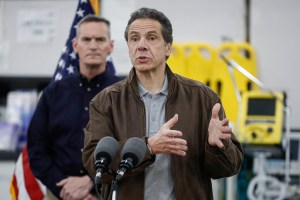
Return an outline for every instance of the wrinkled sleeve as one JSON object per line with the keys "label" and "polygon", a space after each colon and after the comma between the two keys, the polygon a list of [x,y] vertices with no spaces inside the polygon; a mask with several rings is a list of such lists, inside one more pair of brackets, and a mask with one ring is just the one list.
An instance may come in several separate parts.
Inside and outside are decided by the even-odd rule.
{"label": "wrinkled sleeve", "polygon": [[225,147],[222,149],[217,148],[219,147],[214,147],[210,146],[207,141],[205,148],[206,158],[206,170],[207,168],[211,178],[215,179],[219,178],[232,176],[238,173],[240,170],[242,164],[243,158],[243,151],[241,146],[235,138],[233,135],[232,138],[225,141],[223,141]]}
{"label": "wrinkled sleeve", "polygon": [[52,159],[50,153],[51,153],[49,147],[51,145],[47,136],[47,132],[49,124],[49,110],[48,103],[45,92],[40,99],[36,109],[29,126],[28,133],[28,139],[27,143],[28,147],[28,153],[30,165],[32,171],[35,177],[39,179],[55,196],[59,197],[59,195],[61,188],[56,186],[56,183],[65,178],[66,178],[59,168],[56,165]]}
{"label": "wrinkled sleeve", "polygon": [[[206,168],[211,178],[215,179],[220,178],[232,176],[239,172],[242,165],[244,154],[241,144],[238,141],[233,133],[231,133],[231,139],[223,140],[224,148],[221,149],[217,147],[209,145],[207,140],[205,144],[205,162]],[[220,120],[226,118],[225,112],[222,105],[220,111],[219,116]],[[220,98],[215,95],[215,100],[211,107],[216,103],[222,104]],[[213,110],[209,108],[209,113]],[[210,121],[211,115],[210,114],[209,119]]]}

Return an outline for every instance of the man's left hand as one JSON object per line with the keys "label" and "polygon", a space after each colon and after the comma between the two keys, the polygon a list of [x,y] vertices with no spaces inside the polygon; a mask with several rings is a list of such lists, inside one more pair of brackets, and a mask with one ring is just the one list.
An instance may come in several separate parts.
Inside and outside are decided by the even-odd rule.
{"label": "man's left hand", "polygon": [[228,118],[227,120],[226,118],[220,121],[219,116],[219,112],[221,108],[221,105],[218,103],[214,105],[212,109],[212,116],[209,124],[208,131],[209,133],[208,137],[208,141],[209,145],[213,146],[217,146],[220,148],[224,148],[224,144],[223,144],[222,140],[225,140],[231,138],[231,134],[232,130],[231,127],[228,126],[229,122]]}
{"label": "man's left hand", "polygon": [[58,182],[57,185],[58,186],[62,187],[62,189],[60,193],[60,197],[65,200],[79,200],[87,198],[88,199],[90,198],[89,193],[93,186],[93,184],[91,180],[88,176],[78,177],[71,176]]}

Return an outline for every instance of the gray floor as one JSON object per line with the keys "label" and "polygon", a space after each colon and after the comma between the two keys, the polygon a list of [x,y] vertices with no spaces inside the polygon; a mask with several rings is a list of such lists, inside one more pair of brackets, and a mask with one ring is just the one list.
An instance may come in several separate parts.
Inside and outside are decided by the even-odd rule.
{"label": "gray floor", "polygon": [[11,198],[9,191],[9,189],[10,183],[14,168],[15,164],[15,162],[13,161],[0,161],[0,198],[4,200],[10,200]]}

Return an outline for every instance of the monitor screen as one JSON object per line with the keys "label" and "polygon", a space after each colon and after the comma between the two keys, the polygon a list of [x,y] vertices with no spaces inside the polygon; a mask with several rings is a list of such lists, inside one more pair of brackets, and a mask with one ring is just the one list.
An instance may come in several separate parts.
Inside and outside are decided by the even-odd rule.
{"label": "monitor screen", "polygon": [[275,98],[249,98],[248,105],[248,110],[247,114],[249,115],[268,116],[274,116],[275,114],[275,106],[276,101]]}

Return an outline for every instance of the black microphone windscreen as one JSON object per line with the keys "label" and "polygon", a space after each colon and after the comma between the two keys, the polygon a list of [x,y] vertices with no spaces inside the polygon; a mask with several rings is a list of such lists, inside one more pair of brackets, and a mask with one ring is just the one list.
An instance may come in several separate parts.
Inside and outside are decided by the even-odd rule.
{"label": "black microphone windscreen", "polygon": [[100,158],[104,157],[106,158],[108,163],[110,163],[113,158],[114,158],[119,148],[119,145],[117,141],[113,137],[107,136],[105,137],[103,137],[98,143],[95,149],[94,154],[94,158],[95,160],[99,160]]}
{"label": "black microphone windscreen", "polygon": [[132,163],[134,167],[140,164],[144,158],[146,153],[147,148],[146,145],[145,141],[142,140],[142,139],[135,137],[128,139],[124,146],[122,150],[121,156],[123,160],[125,160],[130,157],[134,160],[133,161]]}

